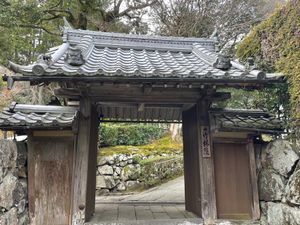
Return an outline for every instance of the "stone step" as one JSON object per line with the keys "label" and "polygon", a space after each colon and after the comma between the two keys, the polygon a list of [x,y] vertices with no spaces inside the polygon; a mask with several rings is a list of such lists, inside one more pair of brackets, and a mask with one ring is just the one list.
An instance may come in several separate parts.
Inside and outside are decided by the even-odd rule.
{"label": "stone step", "polygon": [[85,224],[87,225],[203,225],[203,220],[199,218],[192,218],[190,219],[164,219],[148,220],[144,220],[124,221],[102,221],[97,223],[89,222]]}
{"label": "stone step", "polygon": [[[86,225],[206,225],[203,223],[203,219],[199,218],[192,218],[188,219],[166,219],[146,220],[129,220],[131,221],[126,220],[122,221],[123,220],[113,221],[106,221],[94,223],[92,222],[86,223]],[[209,225],[260,225],[260,223],[256,221],[228,221],[218,220],[218,221],[212,224],[206,224]]]}

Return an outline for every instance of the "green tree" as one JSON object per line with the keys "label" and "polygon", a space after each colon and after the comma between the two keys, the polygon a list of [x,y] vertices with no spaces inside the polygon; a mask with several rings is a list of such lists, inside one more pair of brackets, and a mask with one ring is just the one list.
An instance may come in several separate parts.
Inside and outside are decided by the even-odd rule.
{"label": "green tree", "polygon": [[[271,16],[266,20],[254,28],[237,48],[237,56],[242,59],[246,59],[249,57],[254,57],[260,66],[274,72],[280,72],[286,75],[288,79],[289,91],[291,97],[292,109],[292,114],[295,119],[300,118],[300,38],[300,0],[292,0],[287,3],[287,5],[279,9]],[[283,94],[287,95],[286,90],[282,89]],[[284,99],[287,103],[288,98]]]}
{"label": "green tree", "polygon": [[4,0],[0,2],[0,30],[3,34],[0,38],[0,63],[5,64],[8,59],[12,60],[18,63],[22,63],[26,64],[36,60],[37,56],[52,47],[60,43],[61,28],[63,24],[63,17],[67,18],[74,28],[106,31],[110,31],[143,33],[147,32],[148,26],[140,19],[146,12],[148,7],[156,3],[157,0],[143,0],[139,1],[127,0],[118,0],[113,1],[107,0],[49,0],[45,1],[37,0]]}

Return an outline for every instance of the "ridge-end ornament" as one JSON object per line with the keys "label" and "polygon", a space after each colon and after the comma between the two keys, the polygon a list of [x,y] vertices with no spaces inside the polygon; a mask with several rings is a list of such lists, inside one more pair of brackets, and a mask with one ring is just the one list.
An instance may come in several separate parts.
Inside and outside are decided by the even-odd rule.
{"label": "ridge-end ornament", "polygon": [[80,66],[84,64],[85,62],[85,61],[82,54],[82,50],[80,48],[76,47],[69,47],[65,60],[69,65],[74,66]]}
{"label": "ridge-end ornament", "polygon": [[215,63],[213,65],[215,68],[223,70],[229,70],[231,67],[232,66],[230,58],[228,55],[220,54],[219,54],[217,59]]}

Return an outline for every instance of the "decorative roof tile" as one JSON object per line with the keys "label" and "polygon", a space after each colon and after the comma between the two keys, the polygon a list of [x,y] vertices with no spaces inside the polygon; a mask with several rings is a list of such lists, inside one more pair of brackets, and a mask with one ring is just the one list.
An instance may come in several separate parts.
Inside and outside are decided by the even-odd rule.
{"label": "decorative roof tile", "polygon": [[272,74],[266,74],[261,71],[253,70],[248,70],[246,67],[235,61],[231,61],[225,69],[221,69],[215,63],[219,60],[218,55],[215,51],[216,39],[190,38],[149,36],[99,32],[76,30],[69,27],[65,27],[63,40],[65,42],[60,46],[51,49],[35,63],[31,65],[25,66],[18,65],[10,62],[9,67],[16,72],[29,76],[85,76],[108,77],[124,78],[125,77],[148,78],[191,78],[196,80],[215,79],[224,79],[229,81],[239,79],[246,80],[257,80],[264,79],[275,80],[283,77]]}
{"label": "decorative roof tile", "polygon": [[55,106],[33,105],[26,105],[13,103],[11,107],[6,109],[0,113],[0,128],[4,130],[16,130],[20,129],[24,130],[29,129],[71,129],[74,121],[77,115],[77,109],[70,107]]}

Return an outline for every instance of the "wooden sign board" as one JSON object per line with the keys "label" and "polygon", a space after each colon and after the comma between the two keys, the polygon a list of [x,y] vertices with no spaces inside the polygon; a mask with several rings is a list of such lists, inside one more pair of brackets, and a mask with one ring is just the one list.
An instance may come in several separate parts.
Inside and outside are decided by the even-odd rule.
{"label": "wooden sign board", "polygon": [[210,142],[209,133],[209,126],[201,126],[201,143],[202,157],[205,158],[210,158],[211,156]]}

